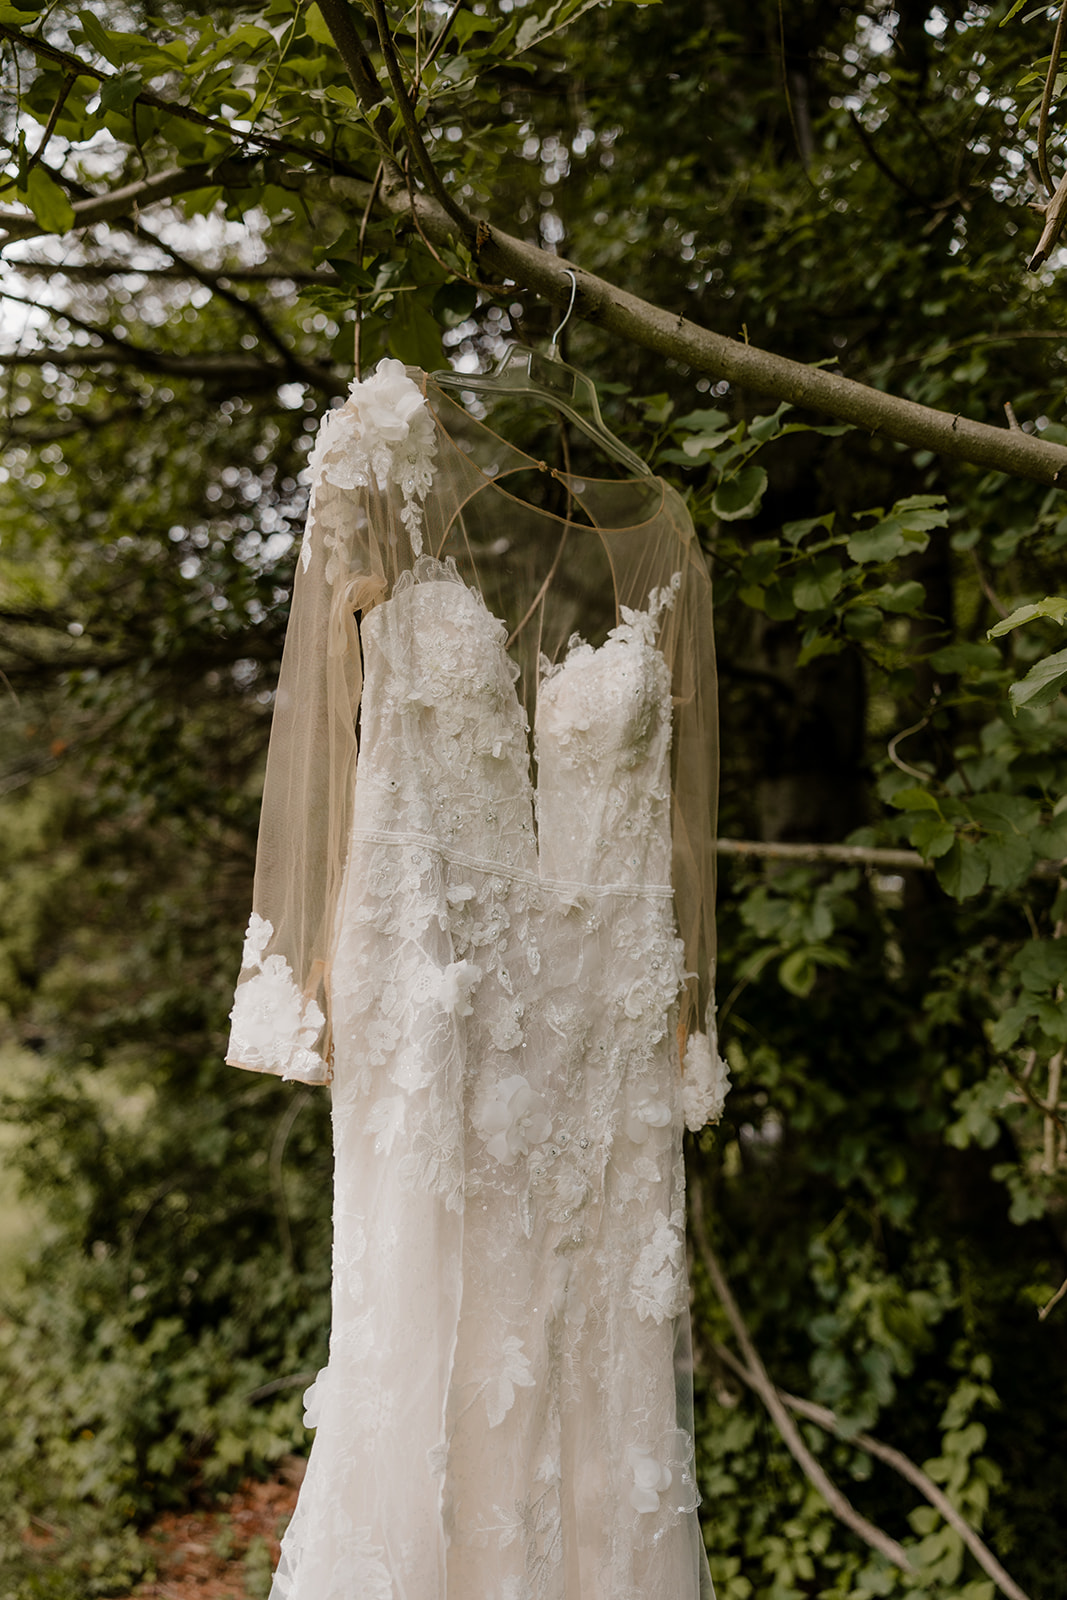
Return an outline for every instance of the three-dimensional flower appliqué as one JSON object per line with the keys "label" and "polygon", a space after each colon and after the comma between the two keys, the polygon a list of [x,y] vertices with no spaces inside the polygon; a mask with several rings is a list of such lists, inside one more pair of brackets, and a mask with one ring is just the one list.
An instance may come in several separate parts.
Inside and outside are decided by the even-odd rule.
{"label": "three-dimensional flower appliqu\u00e9", "polygon": [[326,1075],[325,1061],[315,1047],[327,1019],[314,998],[301,995],[288,962],[282,954],[264,955],[274,931],[270,921],[253,912],[244,941],[243,970],[253,969],[253,975],[239,984],[230,1016],[232,1031],[228,1055],[246,1067],[312,1082],[322,1082]]}
{"label": "three-dimensional flower appliqu\u00e9", "polygon": [[633,1485],[630,1492],[630,1503],[639,1513],[652,1513],[667,1510],[675,1516],[695,1510],[700,1500],[692,1470],[693,1446],[691,1437],[685,1430],[675,1429],[665,1434],[650,1451],[634,1446],[628,1451],[627,1460],[633,1475]]}
{"label": "three-dimensional flower appliqu\u00e9", "polygon": [[[340,408],[325,414],[308,464],[314,487],[321,479],[336,488],[349,491],[374,486],[383,494],[392,486],[399,489],[405,500],[399,517],[407,529],[416,555],[422,551],[422,503],[432,483],[436,445],[433,421],[420,388],[408,375],[402,362],[385,357],[370,378],[352,383],[348,401]],[[305,571],[311,560],[311,545],[306,540],[301,555]]]}
{"label": "three-dimensional flower appliqu\u00e9", "polygon": [[651,1319],[658,1324],[671,1317],[679,1315],[685,1304],[684,1244],[680,1215],[669,1220],[661,1210],[655,1214],[653,1236],[640,1253],[630,1279],[632,1303],[641,1321]]}
{"label": "three-dimensional flower appliqu\u00e9", "polygon": [[486,1146],[487,1152],[503,1165],[512,1165],[518,1157],[528,1155],[531,1147],[545,1142],[551,1135],[552,1127],[545,1100],[531,1088],[526,1078],[520,1075],[514,1075],[497,1082],[483,1098],[473,1114],[473,1124]]}
{"label": "three-dimensional flower appliqu\u00e9", "polygon": [[702,1033],[695,1032],[689,1035],[685,1051],[682,1090],[683,1111],[687,1128],[696,1133],[708,1123],[718,1123],[721,1119],[730,1082],[727,1062],[712,1047],[708,1037]]}

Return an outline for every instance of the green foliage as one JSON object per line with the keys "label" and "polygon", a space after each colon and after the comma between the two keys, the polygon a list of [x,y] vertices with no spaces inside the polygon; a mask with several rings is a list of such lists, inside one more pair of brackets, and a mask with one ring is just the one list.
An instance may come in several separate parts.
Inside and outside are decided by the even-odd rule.
{"label": "green foliage", "polygon": [[[303,1448],[298,1395],[322,1359],[328,1304],[328,1133],[325,1104],[221,1066],[226,1009],[248,902],[258,784],[300,520],[311,419],[348,382],[357,310],[364,369],[380,356],[486,364],[512,336],[545,337],[559,316],[515,285],[486,286],[469,251],[433,251],[385,206],[366,212],[384,138],[403,154],[395,104],[362,110],[318,7],[271,0],[255,9],[0,6],[0,27],[73,53],[83,75],[6,38],[19,116],[6,119],[6,208],[54,236],[20,244],[30,363],[10,366],[0,523],[0,872],[0,1001],[7,1134],[23,1177],[32,1247],[0,1306],[0,1600],[128,1591],[146,1560],[133,1535],[141,1517]],[[717,571],[724,835],[916,851],[913,865],[723,860],[719,1017],[734,1081],[724,1125],[689,1152],[721,1258],[775,1382],[834,1411],[834,1430],[801,1421],[808,1444],[861,1511],[908,1546],[914,1585],[837,1523],[719,1351],[733,1336],[696,1258],[699,1436],[707,1535],[720,1600],[990,1599],[990,1584],[935,1509],[861,1447],[868,1431],[922,1464],[1034,1597],[1064,1595],[1057,1468],[1066,1424],[1064,1303],[1037,1319],[1067,1273],[1062,1079],[1067,801],[1062,599],[1052,599],[1067,541],[1060,496],[761,401],[571,320],[567,355],[597,375],[608,421],[684,491]],[[389,8],[415,112],[444,182],[471,210],[696,322],[950,411],[1001,422],[1007,396],[1026,426],[1062,439],[1065,362],[1058,266],[1027,277],[1032,31],[965,7],[598,6],[537,3],[463,8]],[[180,168],[190,189],[70,236],[74,204]],[[503,407],[499,426],[547,461],[582,443]]]}

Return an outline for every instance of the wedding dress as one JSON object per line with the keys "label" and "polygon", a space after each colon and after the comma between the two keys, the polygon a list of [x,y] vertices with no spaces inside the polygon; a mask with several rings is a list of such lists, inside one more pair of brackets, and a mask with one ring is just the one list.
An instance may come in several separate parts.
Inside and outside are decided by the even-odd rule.
{"label": "wedding dress", "polygon": [[[272,1600],[706,1600],[712,1590],[696,1515],[681,1132],[719,1113],[725,1081],[698,1012],[710,1016],[715,758],[710,583],[682,500],[657,478],[618,483],[550,473],[471,419],[424,375],[387,362],[324,422],[312,461],[312,496],[272,727],[255,889],[228,1059],[244,1067],[331,1085],[335,1152],[333,1319],[329,1361],[305,1400],[315,1440],[272,1590]],[[534,507],[515,490],[533,471],[558,505]]]}

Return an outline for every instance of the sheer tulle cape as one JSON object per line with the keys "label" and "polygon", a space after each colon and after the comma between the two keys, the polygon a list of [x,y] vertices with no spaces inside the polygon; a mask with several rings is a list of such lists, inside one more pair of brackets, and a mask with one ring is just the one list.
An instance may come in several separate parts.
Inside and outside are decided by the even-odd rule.
{"label": "sheer tulle cape", "polygon": [[[389,599],[399,576],[413,566],[413,548],[455,563],[460,576],[507,626],[518,695],[532,726],[540,671],[564,656],[574,634],[597,646],[630,610],[646,608],[652,591],[675,585],[674,603],[662,616],[657,642],[672,673],[672,829],[675,911],[689,975],[682,1003],[682,1027],[713,1027],[715,839],[717,768],[716,686],[710,577],[686,505],[676,490],[659,478],[599,479],[557,470],[533,459],[478,421],[418,369],[407,369],[426,400],[399,443],[385,436],[378,456],[373,450],[375,418],[362,427],[355,398],[326,417],[312,460],[312,492],[275,703],[264,790],[251,921],[236,1003],[232,1064],[315,1083],[331,1077],[330,957],[347,847],[356,765],[362,675],[358,618]],[[268,1025],[238,1028],[243,986],[270,972],[273,1011]]]}

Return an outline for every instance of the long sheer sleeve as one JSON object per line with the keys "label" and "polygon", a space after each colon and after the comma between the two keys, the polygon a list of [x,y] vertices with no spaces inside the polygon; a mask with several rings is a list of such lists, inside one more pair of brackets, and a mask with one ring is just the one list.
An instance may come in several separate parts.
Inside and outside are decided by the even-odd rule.
{"label": "long sheer sleeve", "polygon": [[312,482],[307,524],[300,553],[273,716],[264,787],[251,914],[235,998],[227,1059],[230,1064],[315,1084],[329,1081],[331,1058],[329,961],[335,909],[344,866],[357,759],[356,719],[363,687],[357,618],[384,598],[395,575],[388,553],[410,549],[432,474],[434,430],[424,399],[399,362],[385,362],[378,375],[357,387],[346,405],[325,415],[310,463]]}

